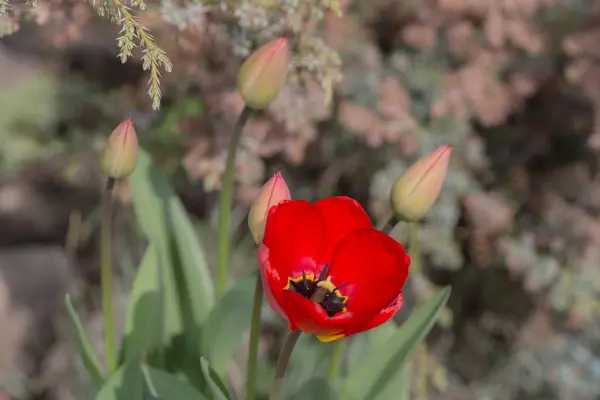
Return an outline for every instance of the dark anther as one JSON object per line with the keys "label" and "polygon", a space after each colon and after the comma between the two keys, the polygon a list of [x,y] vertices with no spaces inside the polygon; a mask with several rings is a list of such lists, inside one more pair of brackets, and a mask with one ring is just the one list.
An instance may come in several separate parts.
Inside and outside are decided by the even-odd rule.
{"label": "dark anther", "polygon": [[324,280],[328,273],[329,268],[329,264],[326,264],[323,268],[319,276],[318,282],[320,282]]}
{"label": "dark anther", "polygon": [[308,282],[305,271],[303,271],[302,274],[302,281],[307,293],[311,292],[311,287],[309,286],[311,282],[309,284],[309,280]]}
{"label": "dark anther", "polygon": [[338,286],[335,288],[334,288],[332,292],[335,292],[344,287],[349,284],[347,283],[349,282],[347,282],[343,284]]}
{"label": "dark anther", "polygon": [[298,293],[305,297],[310,298],[314,291],[316,287],[316,283],[309,279],[307,277],[305,272],[303,272],[302,278],[303,279],[297,282],[290,279],[290,286]]}
{"label": "dark anther", "polygon": [[341,297],[337,295],[335,290],[329,293],[321,303],[322,308],[323,307],[330,317],[331,317],[340,312],[346,307],[345,301],[346,302],[345,298]]}
{"label": "dark anther", "polygon": [[338,313],[343,311],[346,306],[346,298],[339,294],[338,290],[347,285],[347,282],[341,285],[328,292],[324,287],[319,289],[323,292],[317,295],[318,299],[314,299],[313,297],[317,291],[319,282],[324,281],[328,273],[329,265],[325,265],[319,276],[318,280],[316,281],[312,278],[307,277],[306,272],[302,271],[302,279],[295,281],[291,279],[289,281],[290,288],[304,297],[311,299],[319,303],[326,312],[331,317]]}

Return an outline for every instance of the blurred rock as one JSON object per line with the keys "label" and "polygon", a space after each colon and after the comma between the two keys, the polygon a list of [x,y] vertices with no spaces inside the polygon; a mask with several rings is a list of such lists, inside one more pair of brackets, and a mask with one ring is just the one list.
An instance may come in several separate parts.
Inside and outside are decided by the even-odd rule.
{"label": "blurred rock", "polygon": [[510,228],[513,221],[514,211],[511,207],[498,196],[493,194],[483,192],[479,192],[467,196],[464,200],[466,215],[469,225],[474,229],[478,230],[480,234],[488,236],[507,232]]}
{"label": "blurred rock", "polygon": [[61,248],[54,246],[24,246],[0,250],[0,339],[0,388],[4,388],[18,396],[26,389],[39,394],[44,392],[45,387],[33,387],[36,380],[43,380],[44,376],[57,372],[45,370],[46,361],[59,338],[60,327],[64,314],[64,296],[74,283],[69,263]]}
{"label": "blurred rock", "polygon": [[67,233],[70,213],[74,210],[80,210],[85,217],[96,205],[99,195],[99,178],[83,172],[88,170],[90,160],[78,164],[77,170],[81,177],[74,178],[72,183],[66,182],[62,178],[68,171],[68,161],[59,157],[59,159],[42,162],[29,169],[18,179],[10,179],[0,182],[0,247],[18,245],[25,243],[63,244]]}

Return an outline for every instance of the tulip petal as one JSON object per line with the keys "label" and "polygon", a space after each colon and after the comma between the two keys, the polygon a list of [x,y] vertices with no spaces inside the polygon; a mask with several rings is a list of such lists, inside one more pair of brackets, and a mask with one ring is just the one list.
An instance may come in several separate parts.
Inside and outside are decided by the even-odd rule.
{"label": "tulip petal", "polygon": [[321,256],[323,246],[325,242],[325,222],[317,207],[305,200],[290,200],[282,202],[271,208],[267,221],[263,243],[269,249],[268,258],[270,265],[269,270],[272,275],[278,274],[279,287],[270,287],[274,292],[282,290],[287,284],[287,278],[301,276],[303,272],[307,274],[316,274],[322,263]]}
{"label": "tulip petal", "polygon": [[325,336],[338,334],[355,326],[354,315],[349,312],[341,312],[333,317],[329,317],[323,308],[317,303],[295,292],[286,289],[282,294],[282,307],[288,318],[291,330],[301,330],[308,333]]}
{"label": "tulip petal", "polygon": [[267,218],[270,208],[282,201],[291,199],[291,195],[288,187],[281,173],[279,172],[274,175],[265,183],[260,192],[253,202],[248,215],[248,223],[251,233],[257,244],[261,242],[263,237]]}
{"label": "tulip petal", "polygon": [[326,226],[326,243],[323,256],[326,259],[330,261],[336,247],[347,235],[356,230],[366,228],[372,228],[373,226],[370,219],[362,207],[356,200],[343,196],[333,197],[325,198],[314,203],[324,217]]}
{"label": "tulip petal", "polygon": [[[269,249],[263,244],[261,244],[258,249],[258,255],[259,269],[264,293],[268,303],[274,311],[284,318],[286,318],[286,315],[280,306],[281,300],[281,288],[285,286],[287,282],[282,283],[281,277],[277,271],[273,269],[269,260]],[[274,291],[270,288],[275,288],[278,290]]]}
{"label": "tulip petal", "polygon": [[401,244],[386,234],[374,229],[362,229],[351,233],[337,246],[329,271],[329,276],[336,287],[345,285],[338,290],[342,295],[347,296],[347,311],[355,314],[357,321],[361,320],[363,324],[376,317],[381,311],[389,306],[399,294],[407,278],[410,259]]}
{"label": "tulip petal", "polygon": [[345,332],[345,336],[348,336],[375,328],[390,320],[401,308],[403,303],[403,296],[401,292],[389,306],[385,308],[374,318],[366,324],[359,327],[359,328],[351,330]]}

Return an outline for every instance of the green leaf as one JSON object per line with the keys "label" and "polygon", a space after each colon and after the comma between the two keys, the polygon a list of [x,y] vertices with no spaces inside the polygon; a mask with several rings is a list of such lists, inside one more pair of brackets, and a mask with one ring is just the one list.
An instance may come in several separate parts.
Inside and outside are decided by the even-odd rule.
{"label": "green leaf", "polygon": [[102,388],[96,397],[96,400],[199,400],[208,399],[187,382],[175,375],[138,363],[128,363],[114,374],[111,377]]}
{"label": "green leaf", "polygon": [[387,400],[391,399],[398,400],[409,400],[409,382],[407,379],[407,364],[404,367],[397,371],[387,384],[380,390],[376,396],[370,400]]}
{"label": "green leaf", "polygon": [[313,378],[308,381],[299,388],[290,398],[293,400],[320,399],[334,400],[339,399],[331,385],[328,383],[326,379],[318,377],[320,378]]}
{"label": "green leaf", "polygon": [[[406,365],[405,367],[396,371],[394,376],[389,379],[389,383],[382,389],[379,392],[372,400],[387,400],[391,398],[401,397],[402,394],[405,394],[405,385],[404,387],[405,380],[403,375],[403,371],[406,370]],[[372,348],[375,349],[379,347],[381,343],[385,343],[400,329],[394,321],[389,321],[389,322],[369,331],[368,332],[367,336]]]}
{"label": "green leaf", "polygon": [[151,396],[143,397],[147,390],[145,387],[144,381],[139,364],[134,363],[130,363],[116,371],[107,381],[96,396],[96,400],[126,400],[151,399]]}
{"label": "green leaf", "polygon": [[94,385],[98,388],[102,386],[105,380],[101,366],[94,352],[93,347],[87,335],[68,294],[67,293],[65,300],[66,306],[69,314],[73,329],[75,332],[78,351]]}
{"label": "green leaf", "polygon": [[375,399],[386,387],[389,383],[397,378],[398,371],[403,368],[407,359],[414,351],[418,345],[432,328],[438,314],[446,304],[451,291],[451,287],[445,287],[436,293],[422,306],[386,341],[375,347],[371,356],[353,368],[345,380],[344,391],[347,397],[355,399]]}
{"label": "green leaf", "polygon": [[143,230],[152,244],[156,245],[164,268],[172,269],[177,285],[179,300],[184,323],[190,323],[197,327],[201,325],[209,314],[214,304],[214,290],[204,253],[190,219],[181,202],[170,186],[166,175],[152,160],[149,154],[140,148],[136,170],[129,178],[133,196],[133,203],[137,218]]}
{"label": "green leaf", "polygon": [[200,400],[208,398],[199,392],[190,384],[177,376],[158,369],[153,368],[142,364],[142,372],[145,378],[146,383],[158,399],[171,400]]}
{"label": "green leaf", "polygon": [[210,361],[210,365],[220,376],[224,375],[235,351],[239,346],[246,332],[250,327],[254,290],[258,273],[256,270],[237,282],[221,299],[214,308],[202,326],[201,335],[201,353]]}
{"label": "green leaf", "polygon": [[211,368],[205,357],[201,357],[201,367],[203,375],[207,383],[208,387],[212,394],[213,400],[228,400],[229,396],[226,395],[227,391],[222,383],[219,379],[215,372]]}
{"label": "green leaf", "polygon": [[373,346],[370,341],[370,336],[371,332],[378,328],[376,328],[363,334],[353,335],[347,338],[347,350],[346,363],[344,363],[350,367],[360,364],[369,357],[372,352],[372,348]]}
{"label": "green leaf", "polygon": [[145,253],[136,275],[130,295],[124,330],[124,341],[122,358],[121,363],[143,358],[158,345],[168,345],[172,337],[179,333],[182,328],[181,315],[177,298],[176,287],[172,271],[167,268],[161,268],[161,260],[158,247],[151,243]]}
{"label": "green leaf", "polygon": [[[306,387],[307,382],[313,381],[315,376],[325,376],[329,366],[329,357],[331,353],[331,343],[324,343],[319,341],[315,335],[301,334],[291,356],[290,363],[285,379],[284,392],[284,398],[289,398]],[[272,376],[269,383],[272,384]],[[320,399],[326,397],[316,397]],[[313,397],[306,397],[307,399]]]}
{"label": "green leaf", "polygon": [[391,389],[389,391],[390,395],[394,395],[398,392],[400,395],[397,400],[410,400],[410,373],[406,365],[401,372],[401,378],[397,380],[399,381],[399,386],[395,392],[395,386],[391,385],[387,386]]}

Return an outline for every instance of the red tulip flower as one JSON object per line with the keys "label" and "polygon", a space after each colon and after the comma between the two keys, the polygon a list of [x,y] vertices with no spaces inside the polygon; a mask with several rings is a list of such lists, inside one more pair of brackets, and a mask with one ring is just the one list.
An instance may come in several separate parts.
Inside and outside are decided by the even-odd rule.
{"label": "red tulip flower", "polygon": [[312,203],[301,200],[286,200],[270,209],[263,240],[258,253],[264,291],[269,303],[274,310],[289,321],[291,330],[298,330],[317,335],[320,340],[326,342],[334,340],[376,327],[389,320],[402,306],[402,288],[407,278],[410,260],[402,245],[386,234],[375,229],[359,203],[349,197],[331,197]]}

